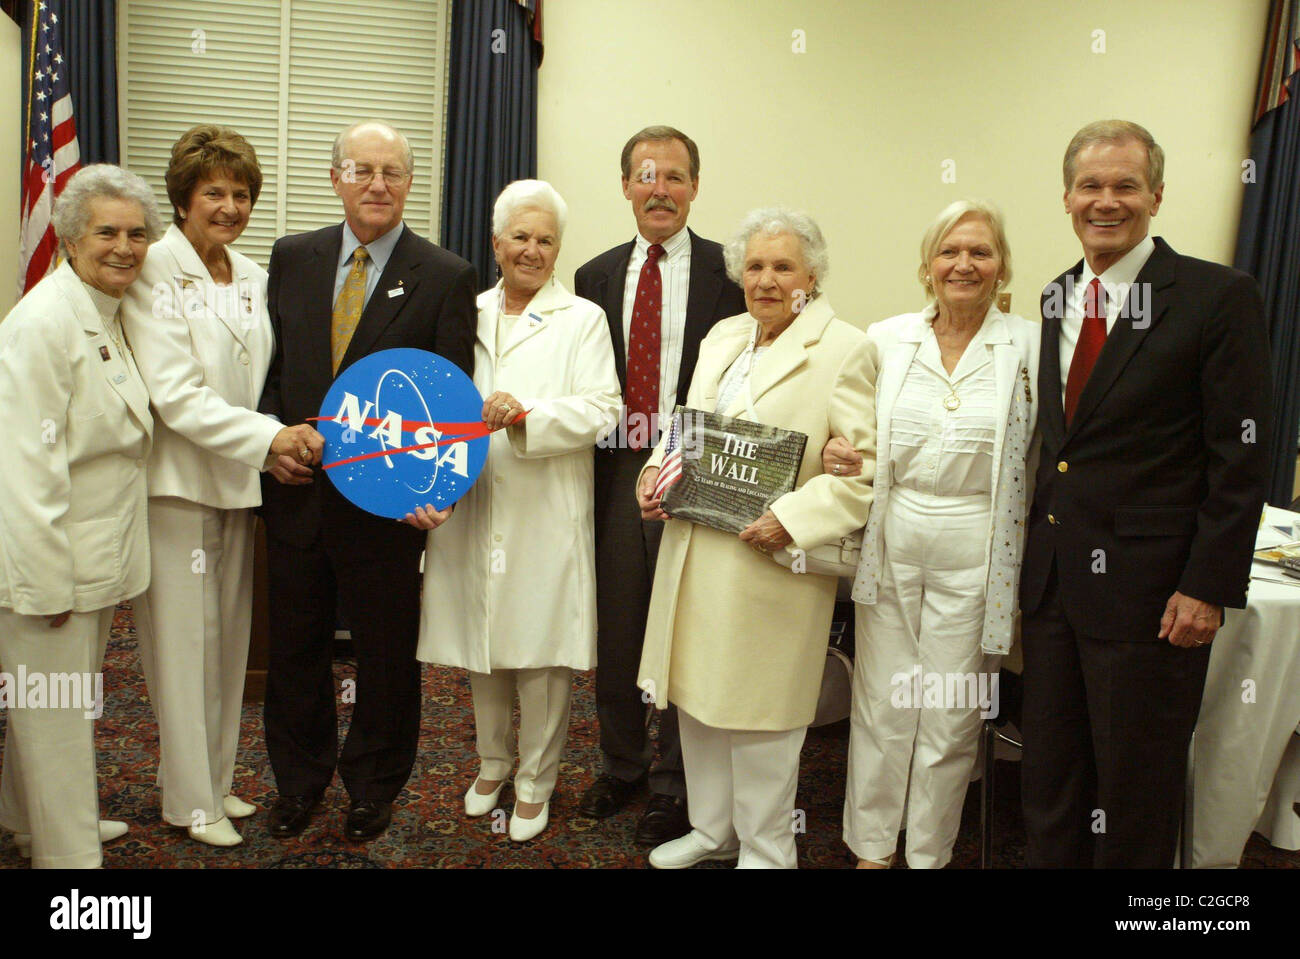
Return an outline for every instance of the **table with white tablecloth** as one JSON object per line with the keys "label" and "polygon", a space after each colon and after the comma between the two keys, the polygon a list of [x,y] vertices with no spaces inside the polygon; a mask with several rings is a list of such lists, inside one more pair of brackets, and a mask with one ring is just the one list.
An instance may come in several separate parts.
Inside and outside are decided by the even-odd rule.
{"label": "table with white tablecloth", "polygon": [[[1300,579],[1293,584],[1277,581],[1279,571],[1255,564],[1246,609],[1226,611],[1226,622],[1215,638],[1194,742],[1193,868],[1236,867],[1253,828],[1281,848],[1300,849],[1300,819],[1292,809],[1300,797],[1300,683]],[[1260,546],[1272,546],[1285,538],[1275,527],[1290,528],[1300,515],[1268,506],[1260,534]]]}

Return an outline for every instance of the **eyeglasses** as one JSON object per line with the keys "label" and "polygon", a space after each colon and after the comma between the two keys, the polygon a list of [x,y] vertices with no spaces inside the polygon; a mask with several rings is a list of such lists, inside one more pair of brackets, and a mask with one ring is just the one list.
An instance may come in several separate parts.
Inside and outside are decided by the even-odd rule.
{"label": "eyeglasses", "polygon": [[363,166],[352,166],[346,160],[344,166],[338,167],[342,181],[346,183],[353,183],[363,186],[369,186],[378,174],[389,187],[398,187],[405,183],[413,175],[408,171],[392,168],[386,168],[382,170],[376,170]]}

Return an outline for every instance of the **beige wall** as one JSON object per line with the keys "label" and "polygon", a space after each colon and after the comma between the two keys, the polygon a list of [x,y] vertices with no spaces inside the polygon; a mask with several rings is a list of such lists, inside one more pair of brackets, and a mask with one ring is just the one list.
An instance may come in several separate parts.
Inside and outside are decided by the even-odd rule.
{"label": "beige wall", "polygon": [[19,206],[21,162],[19,156],[22,135],[20,115],[21,40],[19,27],[7,16],[0,15],[0,90],[10,90],[10,94],[0,99],[0,210],[0,268],[0,318],[8,313],[17,298]]}
{"label": "beige wall", "polygon": [[[992,200],[1004,209],[1014,256],[1013,311],[1033,316],[1040,287],[1080,256],[1062,201],[1061,156],[1071,134],[1086,121],[1115,115],[1136,120],[1150,129],[1168,153],[1165,202],[1152,228],[1181,252],[1230,263],[1233,250],[1267,0],[983,0],[800,0],[661,0],[649,6],[618,0],[554,0],[546,5],[546,54],[539,76],[539,175],[555,184],[571,208],[558,270],[566,285],[585,259],[634,235],[634,222],[618,183],[618,154],[628,135],[650,122],[676,125],[698,141],[702,156],[700,191],[689,222],[699,234],[723,240],[752,206],[780,203],[805,209],[818,219],[830,244],[829,294],[841,315],[862,323],[921,306],[921,291],[915,280],[920,235],[928,221],[950,200],[972,195]],[[944,160],[955,161],[956,183],[941,181]],[[806,53],[792,53],[794,30],[804,30]],[[1105,53],[1094,53],[1094,30],[1104,30]]]}

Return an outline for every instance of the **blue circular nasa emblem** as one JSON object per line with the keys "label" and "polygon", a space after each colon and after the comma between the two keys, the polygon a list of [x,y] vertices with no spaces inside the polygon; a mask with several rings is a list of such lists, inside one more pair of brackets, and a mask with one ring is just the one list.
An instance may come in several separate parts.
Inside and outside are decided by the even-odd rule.
{"label": "blue circular nasa emblem", "polygon": [[469,376],[447,359],[427,351],[399,347],[367,355],[340,373],[326,396],[315,426],[325,438],[323,469],[338,490],[353,504],[377,515],[397,519],[428,503],[441,511],[461,498],[479,477],[488,453],[489,435],[482,420],[483,400]]}

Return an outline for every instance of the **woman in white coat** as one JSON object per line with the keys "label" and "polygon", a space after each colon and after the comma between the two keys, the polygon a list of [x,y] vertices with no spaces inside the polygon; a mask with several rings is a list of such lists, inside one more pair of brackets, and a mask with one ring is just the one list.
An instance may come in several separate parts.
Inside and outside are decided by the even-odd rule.
{"label": "woman in white coat", "polygon": [[[99,822],[93,720],[102,710],[102,663],[116,605],[141,593],[149,583],[145,469],[153,427],[147,396],[119,321],[122,294],[139,273],[149,242],[162,232],[156,205],[145,181],[113,165],[86,166],[71,178],[54,206],[53,225],[67,260],[26,294],[0,325],[0,405],[6,421],[6,455],[0,474],[0,663],[10,675],[27,677],[22,690],[10,683],[3,766],[0,776],[0,824],[15,832],[20,851],[41,868],[95,868],[102,864],[101,842],[126,833],[123,822]],[[34,677],[42,678],[52,698],[40,708],[23,700]]]}
{"label": "woman in white coat", "polygon": [[231,794],[251,625],[254,509],[261,502],[259,471],[281,454],[306,463],[318,462],[323,443],[310,426],[286,427],[255,410],[271,358],[273,337],[265,302],[266,271],[228,246],[245,230],[262,181],[253,147],[233,129],[204,124],[186,131],[173,146],[166,180],[174,221],[163,238],[150,249],[139,279],[127,292],[122,318],[150,397],[158,428],[149,464],[151,587],[135,606],[141,661],[159,728],[163,820],[208,845],[227,847],[243,841],[229,820],[253,814],[256,808]]}
{"label": "woman in white coat", "polygon": [[[832,542],[862,527],[870,510],[875,420],[859,415],[872,404],[866,334],[838,317],[820,290],[829,266],[822,232],[808,216],[779,209],[752,211],[725,249],[728,276],[743,286],[748,313],[720,321],[703,340],[687,406],[803,432],[808,438],[794,490],[779,497],[739,535],[665,516],[653,494],[664,452],[663,441],[649,459],[637,484],[644,519],[666,519],[653,587],[637,684],[662,708],[677,705],[692,831],[651,851],[649,865],[662,869],[685,868],[707,859],[738,859],[738,868],[796,868],[798,852],[792,827],[801,745],[814,715],[823,673],[837,583],[834,577],[794,572],[777,564],[768,554],[787,545],[808,549]],[[845,481],[822,475],[820,451],[831,435],[843,435],[869,465],[856,479]]]}
{"label": "woman in white coat", "polygon": [[[941,211],[923,236],[918,276],[932,300],[923,311],[885,319],[867,329],[878,372],[875,411],[878,438],[876,492],[852,595],[857,604],[856,648],[844,836],[863,869],[891,866],[906,808],[906,859],[911,868],[941,868],[949,862],[976,754],[981,717],[996,710],[996,673],[1012,639],[1029,479],[1027,464],[1036,418],[1035,390],[1040,339],[1037,325],[997,310],[996,295],[1011,277],[1010,252],[999,213],[986,203],[959,200]],[[833,440],[823,456],[828,473],[855,475],[857,457]]]}
{"label": "woman in white coat", "polygon": [[467,816],[490,813],[513,766],[512,702],[517,691],[520,705],[519,762],[509,836],[518,842],[533,838],[546,827],[568,722],[572,670],[591,670],[596,664],[592,447],[617,426],[621,399],[606,318],[599,307],[566,291],[552,276],[568,212],[562,198],[544,181],[526,180],[510,184],[497,199],[493,213],[493,247],[503,280],[479,297],[474,382],[486,399],[482,417],[492,432],[485,470],[453,511],[417,510],[407,521],[427,530],[442,524],[428,541],[418,659],[470,671],[480,769],[464,800]]}

